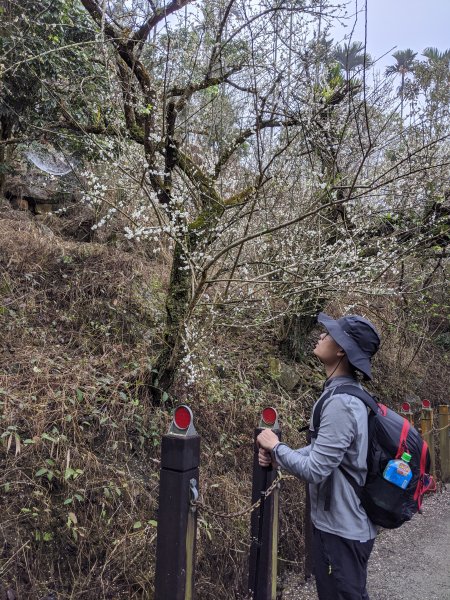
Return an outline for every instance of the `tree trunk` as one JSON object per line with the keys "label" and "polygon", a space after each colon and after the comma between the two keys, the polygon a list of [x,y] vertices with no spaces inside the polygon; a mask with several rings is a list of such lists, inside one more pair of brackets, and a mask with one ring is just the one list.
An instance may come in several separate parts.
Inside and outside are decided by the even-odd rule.
{"label": "tree trunk", "polygon": [[157,403],[161,402],[162,394],[169,391],[173,383],[184,352],[182,344],[185,324],[187,319],[191,294],[191,271],[185,268],[184,252],[178,241],[175,247],[170,279],[166,300],[166,320],[164,336],[164,348],[159,356],[153,372],[149,379],[149,386],[153,400]]}
{"label": "tree trunk", "polygon": [[[7,146],[4,144],[0,144],[0,197],[3,197],[4,188],[7,170]],[[9,139],[12,135],[13,125],[11,121],[4,114],[0,119],[0,141],[5,141]]]}
{"label": "tree trunk", "polygon": [[403,129],[403,117],[404,99],[404,90],[405,74],[403,71],[401,74],[401,120],[401,126]]}
{"label": "tree trunk", "polygon": [[289,359],[298,361],[302,360],[307,352],[307,343],[309,335],[317,324],[316,316],[300,315],[285,315],[283,323],[285,332],[285,336],[280,346],[282,354]]}

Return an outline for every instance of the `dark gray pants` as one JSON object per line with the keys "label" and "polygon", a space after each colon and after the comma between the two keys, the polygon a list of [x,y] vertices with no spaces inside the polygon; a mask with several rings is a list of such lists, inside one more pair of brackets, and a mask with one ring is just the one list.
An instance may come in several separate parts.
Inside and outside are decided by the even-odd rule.
{"label": "dark gray pants", "polygon": [[368,560],[374,544],[374,540],[363,542],[347,539],[313,528],[313,551],[314,571],[319,600],[370,600],[366,590],[367,568]]}

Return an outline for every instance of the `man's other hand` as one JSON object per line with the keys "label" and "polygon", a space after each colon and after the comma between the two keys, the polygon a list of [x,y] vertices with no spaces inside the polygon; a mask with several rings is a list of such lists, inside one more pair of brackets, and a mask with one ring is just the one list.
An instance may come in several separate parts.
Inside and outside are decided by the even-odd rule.
{"label": "man's other hand", "polygon": [[263,467],[267,467],[271,466],[272,462],[272,458],[270,452],[267,451],[262,448],[259,448],[258,455],[258,461],[260,466]]}

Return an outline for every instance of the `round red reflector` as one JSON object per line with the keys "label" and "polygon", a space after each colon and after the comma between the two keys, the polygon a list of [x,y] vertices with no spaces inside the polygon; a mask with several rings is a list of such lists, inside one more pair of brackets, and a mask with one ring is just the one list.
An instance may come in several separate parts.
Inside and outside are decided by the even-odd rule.
{"label": "round red reflector", "polygon": [[266,407],[262,412],[262,419],[264,423],[271,426],[275,424],[277,417],[277,411],[272,407]]}
{"label": "round red reflector", "polygon": [[188,428],[191,423],[192,418],[192,414],[189,408],[185,406],[180,406],[175,410],[173,420],[177,428],[184,430]]}
{"label": "round red reflector", "polygon": [[431,406],[431,402],[428,400],[423,400],[422,403],[422,407],[426,409],[430,408]]}
{"label": "round red reflector", "polygon": [[410,412],[410,404],[407,402],[403,402],[402,405],[402,410],[405,412]]}

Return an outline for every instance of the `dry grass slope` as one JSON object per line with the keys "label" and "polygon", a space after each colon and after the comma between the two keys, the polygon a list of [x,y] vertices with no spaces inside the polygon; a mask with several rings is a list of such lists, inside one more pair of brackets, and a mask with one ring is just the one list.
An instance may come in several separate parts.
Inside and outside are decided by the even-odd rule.
{"label": "dry grass slope", "polygon": [[[46,598],[91,600],[152,597],[157,506],[159,442],[170,421],[169,411],[151,406],[142,390],[142,376],[161,346],[164,291],[169,268],[162,259],[149,259],[146,254],[125,246],[77,242],[59,235],[62,229],[7,209],[0,216],[0,333],[1,337],[0,406],[0,528],[2,543],[0,558],[1,594],[11,589],[20,600]],[[259,410],[266,404],[276,404],[282,417],[284,438],[296,447],[305,443],[297,429],[304,424],[320,386],[321,372],[313,365],[302,364],[302,383],[288,394],[270,374],[269,359],[280,354],[274,331],[253,329],[243,337],[241,329],[207,328],[196,358],[204,369],[196,384],[188,389],[181,378],[175,385],[174,395],[192,405],[202,442],[201,488],[204,501],[218,510],[233,512],[250,504],[252,437]],[[243,598],[249,537],[249,516],[229,520],[203,514],[199,515],[197,593],[202,600]],[[378,390],[385,389],[398,401],[405,392],[432,390],[436,402],[445,386],[446,356],[430,343],[398,326],[396,315],[379,309],[377,318],[386,340],[378,365]],[[302,569],[303,484],[289,481],[284,484],[280,550],[280,568]]]}
{"label": "dry grass slope", "polygon": [[[46,226],[20,213],[4,213],[0,225],[0,282],[1,372],[0,393],[1,409],[1,531],[3,543],[0,567],[3,590],[13,590],[19,598],[37,599],[53,593],[57,598],[150,598],[152,593],[157,507],[159,439],[171,420],[167,411],[147,405],[140,390],[140,377],[159,348],[164,289],[164,272],[158,264],[102,244],[88,244],[62,239]],[[253,429],[258,410],[270,396],[272,381],[257,381],[257,366],[265,361],[257,352],[249,362],[250,347],[236,342],[228,342],[225,382],[213,377],[190,390],[189,403],[194,407],[203,445],[202,483],[204,499],[219,510],[234,512],[249,504]],[[245,588],[249,527],[248,516],[229,522],[205,515],[200,518],[198,585],[203,598],[228,598]],[[301,515],[294,516],[298,503],[292,503],[293,519],[301,524]],[[275,396],[275,402],[289,405],[292,400]],[[272,350],[265,344],[260,353]]]}

